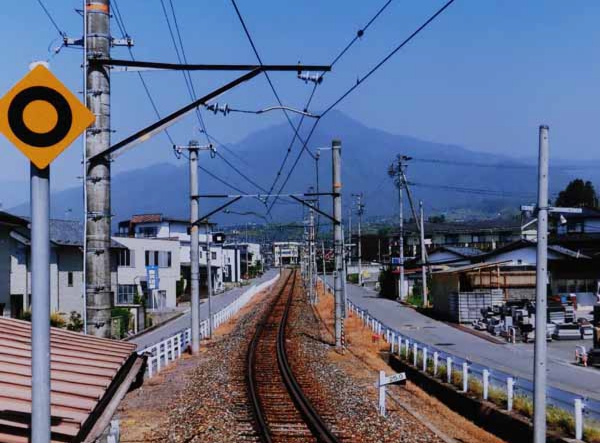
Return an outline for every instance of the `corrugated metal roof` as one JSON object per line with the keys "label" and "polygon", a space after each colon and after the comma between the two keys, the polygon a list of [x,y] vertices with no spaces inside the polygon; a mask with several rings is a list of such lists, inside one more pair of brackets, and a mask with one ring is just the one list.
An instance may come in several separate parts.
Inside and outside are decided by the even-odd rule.
{"label": "corrugated metal roof", "polygon": [[505,261],[500,261],[487,263],[483,263],[471,264],[459,267],[451,268],[445,270],[434,272],[434,274],[448,274],[464,272],[475,270],[483,269],[493,267],[511,262],[511,260],[503,260]]}
{"label": "corrugated metal roof", "polygon": [[[125,373],[140,370],[141,361],[135,352],[136,345],[118,341],[93,337],[56,328],[51,328],[51,405],[52,441],[79,441],[91,436],[81,435],[89,432],[99,419],[107,405],[108,396],[114,395],[115,383],[123,382]],[[31,323],[24,321],[7,318],[0,318],[0,442],[28,442],[31,408]],[[128,384],[134,379],[129,377]]]}

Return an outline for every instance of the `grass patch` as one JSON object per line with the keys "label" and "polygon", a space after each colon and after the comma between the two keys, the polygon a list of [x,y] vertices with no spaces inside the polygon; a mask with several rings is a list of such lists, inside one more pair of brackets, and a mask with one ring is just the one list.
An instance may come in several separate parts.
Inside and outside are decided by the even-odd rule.
{"label": "grass patch", "polygon": [[584,441],[591,443],[600,443],[600,423],[594,422],[595,423],[585,426],[584,425],[584,430],[583,435]]}
{"label": "grass patch", "polygon": [[523,415],[528,418],[533,417],[533,400],[527,396],[519,395],[515,395],[513,399],[513,409],[517,412]]}
{"label": "grass patch", "polygon": [[574,435],[575,423],[573,415],[569,412],[555,406],[548,405],[546,414],[548,426],[559,430],[569,435]]}

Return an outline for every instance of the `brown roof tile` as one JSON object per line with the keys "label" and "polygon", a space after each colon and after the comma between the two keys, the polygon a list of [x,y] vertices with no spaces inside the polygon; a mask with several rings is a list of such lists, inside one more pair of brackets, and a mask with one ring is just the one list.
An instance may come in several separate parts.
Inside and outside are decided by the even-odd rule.
{"label": "brown roof tile", "polygon": [[[102,412],[98,410],[100,401],[108,395],[107,391],[117,376],[140,367],[134,344],[98,338],[51,327],[51,393],[52,441],[69,441],[76,437],[83,439],[90,436],[81,435],[83,429],[92,429],[91,420],[97,420]],[[31,409],[31,324],[24,321],[0,317],[0,441],[11,443],[27,442]]]}

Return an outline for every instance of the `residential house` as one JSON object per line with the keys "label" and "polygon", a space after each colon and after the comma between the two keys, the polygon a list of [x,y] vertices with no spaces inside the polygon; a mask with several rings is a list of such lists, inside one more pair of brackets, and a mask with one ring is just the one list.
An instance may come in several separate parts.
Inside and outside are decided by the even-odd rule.
{"label": "residential house", "polygon": [[296,265],[300,263],[300,252],[302,244],[298,242],[274,242],[273,246],[274,266],[276,267],[290,265]]}
{"label": "residential house", "polygon": [[[136,294],[148,297],[147,307],[151,309],[172,308],[176,306],[176,283],[180,276],[180,271],[177,242],[142,238],[136,239],[113,238],[111,246],[111,290],[114,295],[113,305],[133,304]],[[50,284],[51,310],[68,315],[72,310],[83,315],[84,306],[83,295],[83,225],[80,221],[66,220],[50,220]],[[0,313],[4,316],[19,317],[31,306],[31,261],[29,220],[0,211]],[[155,291],[146,291],[146,262],[150,265],[157,264],[160,278],[158,286]]]}
{"label": "residential house", "polygon": [[[165,216],[161,214],[143,214],[134,216],[130,219],[120,222],[118,226],[118,235],[122,237],[168,239],[179,241],[179,258],[184,279],[190,282],[190,255],[191,245],[190,224],[189,220]],[[241,279],[241,255],[239,251],[230,252],[223,244],[210,243],[212,288],[216,292],[224,290],[224,282],[238,283]],[[202,294],[207,294],[207,248],[207,233],[213,233],[214,224],[199,225],[199,237],[200,249],[199,253],[200,275],[200,289]]]}

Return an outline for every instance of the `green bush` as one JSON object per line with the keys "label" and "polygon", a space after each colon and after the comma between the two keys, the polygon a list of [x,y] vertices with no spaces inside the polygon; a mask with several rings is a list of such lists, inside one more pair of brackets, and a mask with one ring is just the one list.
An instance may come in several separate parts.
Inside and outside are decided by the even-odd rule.
{"label": "green bush", "polygon": [[84,325],[83,320],[81,314],[76,311],[71,311],[68,324],[67,325],[67,329],[71,331],[79,332],[83,331]]}
{"label": "green bush", "polygon": [[359,280],[358,278],[358,274],[348,274],[348,282],[352,283],[353,284],[358,284]]}
{"label": "green bush", "polygon": [[126,335],[129,328],[129,324],[132,317],[131,312],[126,308],[116,307],[111,309],[111,318],[121,318],[119,336],[118,338],[122,338]]}

